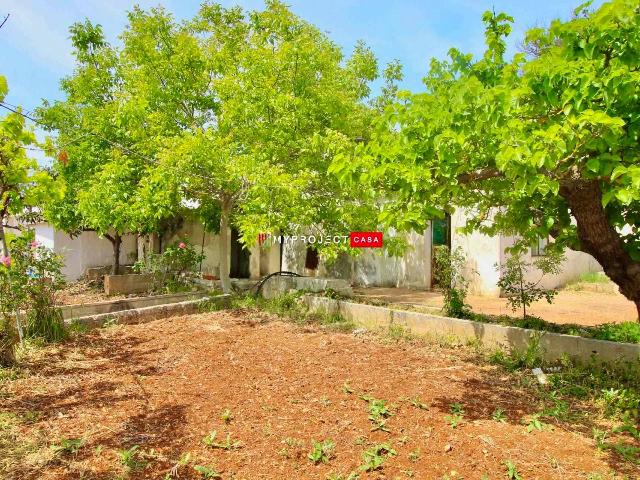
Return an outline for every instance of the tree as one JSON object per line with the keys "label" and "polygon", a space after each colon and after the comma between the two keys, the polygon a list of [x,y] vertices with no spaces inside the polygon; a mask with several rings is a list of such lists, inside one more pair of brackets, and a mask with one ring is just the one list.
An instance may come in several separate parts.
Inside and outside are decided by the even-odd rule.
{"label": "tree", "polygon": [[[527,308],[537,300],[544,299],[550,304],[557,293],[556,289],[546,289],[539,286],[545,275],[560,273],[560,265],[563,257],[556,253],[552,253],[539,257],[532,262],[528,262],[522,258],[522,252],[516,250],[509,253],[504,265],[496,267],[500,274],[500,278],[497,284],[503,295],[507,298],[507,302],[514,312],[522,307],[523,319],[527,319]],[[529,273],[535,267],[539,272],[539,278],[535,281],[529,280]]]}
{"label": "tree", "polygon": [[578,8],[570,21],[555,21],[547,28],[528,31],[526,41],[534,55],[516,54],[511,61],[505,60],[505,37],[510,33],[512,18],[504,14],[485,13],[487,51],[479,61],[452,48],[447,61],[433,60],[425,81],[426,93],[398,92],[398,100],[384,110],[372,142],[359,148],[353,158],[338,158],[334,169],[344,179],[362,179],[387,199],[380,219],[401,228],[421,230],[428,220],[453,209],[453,204],[474,213],[465,228],[493,235],[499,233],[521,236],[524,245],[551,234],[554,240],[548,248],[560,251],[567,247],[591,254],[628,299],[636,303],[640,317],[640,179],[639,153],[640,112],[637,100],[640,90],[640,14],[636,1],[614,0],[591,12],[586,5]]}
{"label": "tree", "polygon": [[[183,199],[195,201],[201,211],[214,213],[219,222],[220,246],[220,273],[224,292],[229,291],[227,237],[231,225],[239,228],[245,245],[255,243],[259,232],[285,232],[299,227],[338,221],[340,205],[347,203],[335,178],[327,174],[332,151],[367,134],[372,111],[361,102],[369,93],[368,82],[378,74],[375,58],[363,44],[358,44],[352,56],[345,60],[340,49],[315,27],[297,17],[282,3],[269,0],[264,11],[245,12],[239,8],[226,9],[216,4],[204,4],[196,17],[190,21],[178,23],[164,9],[153,9],[147,12],[136,7],[129,15],[130,24],[123,35],[127,88],[139,101],[148,130],[162,133],[157,177],[178,188]],[[364,207],[358,204],[353,212],[365,211]]]}
{"label": "tree", "polygon": [[[0,119],[0,246],[2,255],[8,259],[10,253],[5,231],[9,215],[21,215],[26,208],[39,205],[46,196],[51,195],[57,197],[52,188],[52,180],[48,174],[39,167],[36,161],[28,157],[26,148],[37,143],[33,132],[25,127],[25,118],[19,109]],[[0,75],[0,103],[8,92],[6,79]]]}
{"label": "tree", "polygon": [[[173,191],[161,191],[156,188],[156,179],[153,175],[155,137],[136,116],[140,113],[136,98],[126,90],[121,52],[107,43],[100,26],[86,22],[73,24],[70,29],[77,67],[73,74],[62,80],[61,87],[66,96],[64,100],[51,103],[47,102],[38,110],[39,119],[46,128],[57,133],[56,141],[49,146],[51,153],[56,159],[53,169],[56,175],[67,187],[63,199],[49,202],[45,205],[45,218],[55,227],[74,236],[88,229],[109,240],[113,247],[113,272],[117,274],[120,268],[120,254],[123,236],[129,233],[148,233],[157,231],[163,220],[172,215],[178,207],[177,197]],[[156,194],[160,200],[156,206]]]}

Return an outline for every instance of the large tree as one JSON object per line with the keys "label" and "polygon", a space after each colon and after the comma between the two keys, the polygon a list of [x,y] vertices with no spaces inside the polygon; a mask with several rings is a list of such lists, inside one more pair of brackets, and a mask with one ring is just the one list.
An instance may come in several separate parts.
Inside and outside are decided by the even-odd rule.
{"label": "large tree", "polygon": [[[146,130],[144,122],[136,116],[141,114],[137,99],[128,92],[124,80],[126,73],[120,50],[107,43],[100,26],[86,21],[72,25],[70,29],[76,62],[76,71],[61,81],[61,88],[65,94],[64,100],[44,104],[38,111],[40,122],[57,135],[51,149],[55,152],[54,173],[66,186],[64,198],[46,203],[45,217],[56,227],[72,235],[85,231],[93,231],[110,241],[113,247],[113,273],[119,272],[123,235],[156,232],[163,220],[172,215],[177,207],[177,197],[173,192],[154,189],[153,169],[156,143],[154,133]],[[162,200],[161,205],[154,207],[157,194]],[[168,205],[168,199],[173,199],[169,209],[160,207]]]}
{"label": "large tree", "polygon": [[387,201],[381,218],[391,225],[421,230],[429,219],[452,210],[454,205],[474,213],[465,228],[491,234],[502,233],[522,236],[523,244],[551,234],[554,239],[551,248],[562,249],[568,247],[591,254],[628,299],[635,302],[640,316],[640,52],[640,8],[634,0],[614,0],[591,12],[586,5],[578,8],[570,21],[555,21],[548,27],[528,31],[525,52],[505,60],[505,37],[510,34],[512,18],[504,14],[485,13],[487,51],[480,60],[451,49],[448,61],[433,60],[425,80],[425,93],[400,92],[398,101],[385,109],[372,142],[359,148],[354,155],[337,157],[333,168],[345,182],[357,180],[375,187]]}
{"label": "large tree", "polygon": [[225,292],[230,289],[228,274],[227,232],[231,225],[238,227],[246,244],[254,243],[260,231],[284,231],[303,225],[319,224],[338,218],[341,192],[335,178],[326,175],[332,150],[366,135],[371,111],[361,102],[369,93],[368,82],[377,76],[376,59],[364,45],[358,44],[352,56],[346,60],[339,48],[315,27],[297,17],[282,3],[270,0],[263,11],[244,12],[241,8],[226,9],[216,4],[204,4],[194,20],[178,23],[164,9],[132,10],[128,27],[123,36],[128,88],[139,102],[148,131],[158,132],[163,149],[158,167],[167,183],[177,185],[185,199],[195,200],[201,208],[219,217],[220,249],[220,274]]}

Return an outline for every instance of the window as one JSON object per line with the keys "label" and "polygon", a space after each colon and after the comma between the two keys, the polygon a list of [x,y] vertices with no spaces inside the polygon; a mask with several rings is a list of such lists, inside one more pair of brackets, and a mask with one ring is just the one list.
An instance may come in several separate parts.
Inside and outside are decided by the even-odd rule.
{"label": "window", "polygon": [[531,255],[534,256],[544,256],[545,254],[546,247],[548,243],[548,237],[540,237],[531,247]]}
{"label": "window", "polygon": [[305,264],[305,268],[311,270],[317,270],[319,263],[319,256],[317,250],[311,247],[307,247],[306,254]]}

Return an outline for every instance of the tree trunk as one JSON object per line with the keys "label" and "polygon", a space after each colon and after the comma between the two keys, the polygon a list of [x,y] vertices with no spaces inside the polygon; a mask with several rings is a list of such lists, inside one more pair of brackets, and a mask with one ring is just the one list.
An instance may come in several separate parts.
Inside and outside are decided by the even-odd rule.
{"label": "tree trunk", "polygon": [[634,261],[624,249],[621,236],[611,224],[602,205],[602,192],[598,181],[594,180],[573,179],[562,181],[560,189],[560,194],[567,202],[576,221],[580,250],[590,254],[599,262],[607,276],[618,285],[620,291],[626,298],[635,303],[638,311],[638,316],[640,320],[640,262]]}
{"label": "tree trunk", "polygon": [[2,221],[0,218],[0,246],[2,249],[2,254],[5,256],[9,256],[9,252],[8,245],[6,238],[4,226]]}
{"label": "tree trunk", "polygon": [[225,196],[222,201],[220,223],[220,236],[219,234],[220,246],[219,250],[220,256],[220,260],[219,264],[221,281],[223,293],[227,294],[231,293],[231,284],[229,276],[229,250],[228,246],[229,242],[229,221],[232,205],[231,199]]}
{"label": "tree trunk", "polygon": [[122,239],[121,235],[117,234],[112,235],[114,236],[106,235],[105,236],[112,244],[113,250],[113,254],[112,275],[118,275],[120,271],[120,253],[121,249]]}

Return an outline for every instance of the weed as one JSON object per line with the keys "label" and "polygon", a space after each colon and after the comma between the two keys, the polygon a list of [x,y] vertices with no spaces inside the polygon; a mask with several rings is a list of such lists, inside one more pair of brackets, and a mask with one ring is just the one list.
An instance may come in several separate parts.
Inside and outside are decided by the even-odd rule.
{"label": "weed", "polygon": [[237,441],[232,441],[230,433],[229,432],[223,442],[216,442],[217,431],[213,430],[208,435],[203,438],[203,442],[206,446],[210,448],[228,450],[237,449],[242,446],[241,442]]}
{"label": "weed", "polygon": [[139,449],[139,445],[135,445],[130,448],[123,450],[118,450],[118,456],[121,464],[125,467],[127,471],[136,471],[141,470],[145,468],[148,462],[144,458],[142,454]]}
{"label": "weed", "polygon": [[55,444],[51,446],[51,447],[55,455],[70,454],[76,454],[84,444],[84,439],[66,439],[64,438],[60,440],[59,444]]}
{"label": "weed", "polygon": [[502,423],[506,423],[507,419],[507,418],[504,411],[500,408],[496,408],[492,414],[492,419],[497,422]]}
{"label": "weed", "polygon": [[453,470],[452,471],[442,477],[442,480],[463,480],[463,477],[456,472],[458,471]]}
{"label": "weed", "polygon": [[417,450],[411,451],[408,455],[408,459],[412,462],[414,463],[418,461],[420,457],[421,454],[420,449],[415,449]]}
{"label": "weed", "polygon": [[421,401],[420,397],[416,396],[411,399],[410,400],[411,405],[415,407],[420,409],[427,410],[429,409],[429,405]]}
{"label": "weed", "polygon": [[503,463],[504,464],[507,470],[506,475],[509,480],[522,480],[522,478],[518,472],[516,467],[514,463],[512,461],[508,460]]}
{"label": "weed", "polygon": [[220,416],[224,423],[229,424],[231,421],[233,417],[231,411],[227,408],[223,410]]}
{"label": "weed", "polygon": [[528,419],[523,418],[523,423],[525,423],[527,427],[526,426],[527,433],[531,433],[534,430],[541,431],[545,429],[547,425],[540,420],[541,413],[531,415]]}
{"label": "weed", "polygon": [[333,452],[335,445],[331,439],[320,442],[313,441],[312,445],[312,449],[308,456],[311,461],[316,464],[321,463],[328,463],[333,456]]}
{"label": "weed", "polygon": [[326,480],[358,480],[359,478],[359,474],[355,472],[351,472],[347,474],[343,474],[331,473],[327,475]]}
{"label": "weed", "polygon": [[216,470],[210,467],[206,466],[198,465],[194,465],[194,470],[199,473],[201,478],[206,479],[221,479],[222,477]]}
{"label": "weed", "polygon": [[392,457],[396,455],[396,451],[387,443],[378,444],[363,452],[363,463],[360,468],[363,471],[373,471],[381,468],[388,457]]}
{"label": "weed", "polygon": [[449,415],[445,416],[445,421],[447,421],[453,429],[457,428],[458,425],[462,422],[463,418],[463,416],[459,414],[452,414],[454,415]]}
{"label": "weed", "polygon": [[349,384],[349,380],[346,380],[342,386],[342,389],[343,393],[348,394],[352,394],[353,392],[353,390]]}
{"label": "weed", "polygon": [[369,405],[369,419],[373,424],[372,431],[381,430],[381,431],[390,432],[390,431],[386,426],[386,422],[389,417],[393,415],[393,413],[385,400],[377,399],[366,396],[361,396]]}
{"label": "weed", "polygon": [[452,403],[450,406],[450,413],[460,415],[464,415],[465,412],[462,404],[455,402],[457,403]]}

